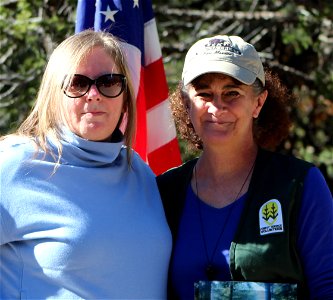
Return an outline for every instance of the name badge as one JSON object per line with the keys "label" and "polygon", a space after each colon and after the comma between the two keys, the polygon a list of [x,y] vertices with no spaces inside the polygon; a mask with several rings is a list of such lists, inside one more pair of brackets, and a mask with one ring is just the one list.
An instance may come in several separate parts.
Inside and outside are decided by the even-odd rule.
{"label": "name badge", "polygon": [[199,281],[194,284],[195,300],[217,300],[238,299],[261,300],[274,300],[297,299],[297,284],[283,283],[274,283],[252,282],[228,281]]}

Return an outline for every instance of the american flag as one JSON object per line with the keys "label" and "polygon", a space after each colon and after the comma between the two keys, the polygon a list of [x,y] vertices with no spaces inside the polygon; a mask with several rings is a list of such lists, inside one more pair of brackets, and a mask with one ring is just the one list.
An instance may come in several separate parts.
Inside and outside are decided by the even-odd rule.
{"label": "american flag", "polygon": [[85,29],[106,30],[125,41],[129,67],[131,72],[137,101],[137,130],[134,148],[149,165],[157,175],[172,167],[179,165],[181,161],[180,151],[177,139],[175,126],[172,120],[168,97],[168,87],[165,74],[157,28],[151,1],[145,0],[78,0],[75,31],[79,32]]}

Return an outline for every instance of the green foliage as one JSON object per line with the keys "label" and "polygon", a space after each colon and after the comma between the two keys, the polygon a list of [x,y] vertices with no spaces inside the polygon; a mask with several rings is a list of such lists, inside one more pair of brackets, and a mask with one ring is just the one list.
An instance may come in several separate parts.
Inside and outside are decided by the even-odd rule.
{"label": "green foliage", "polygon": [[[65,36],[74,32],[74,22],[73,13],[75,10],[76,1],[71,0],[71,8],[67,1],[66,5],[61,1],[56,4],[38,0],[38,1],[17,0],[13,1],[2,2],[0,8],[0,24],[1,42],[0,53],[1,57],[0,72],[0,95],[1,99],[0,108],[0,135],[14,130],[27,114],[30,110],[37,93],[39,84],[47,58],[56,44],[63,40]],[[70,10],[66,10],[69,6]]]}
{"label": "green foliage", "polygon": [[303,50],[305,50],[309,48],[313,43],[313,42],[310,36],[308,35],[303,26],[297,25],[293,28],[289,28],[283,32],[283,36],[282,36],[284,45],[285,44],[290,44],[294,47],[296,54],[301,54]]}

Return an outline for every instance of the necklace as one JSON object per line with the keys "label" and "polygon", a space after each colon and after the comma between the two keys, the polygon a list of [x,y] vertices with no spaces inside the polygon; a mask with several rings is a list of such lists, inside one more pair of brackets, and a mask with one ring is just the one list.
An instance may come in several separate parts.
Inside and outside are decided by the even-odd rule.
{"label": "necklace", "polygon": [[[200,205],[199,194],[197,180],[197,170],[195,165],[194,169],[195,183],[197,200],[201,232],[204,245],[207,262],[207,267],[206,265],[205,272],[207,277],[209,281],[215,280],[218,273],[218,268],[213,264],[215,255],[217,249],[224,232],[227,224],[232,213],[234,206],[229,207],[228,213],[222,226],[217,240],[215,244],[213,252],[211,256],[209,256],[204,232],[203,219],[201,210]],[[255,164],[255,160],[249,171],[241,187],[232,203],[233,203],[237,200],[243,189],[250,176]]]}

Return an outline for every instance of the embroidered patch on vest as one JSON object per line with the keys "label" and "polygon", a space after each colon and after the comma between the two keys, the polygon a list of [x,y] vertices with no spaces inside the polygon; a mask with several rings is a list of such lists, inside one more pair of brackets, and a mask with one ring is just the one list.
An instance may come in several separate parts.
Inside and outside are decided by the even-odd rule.
{"label": "embroidered patch on vest", "polygon": [[284,231],[283,226],[283,218],[282,214],[281,203],[276,199],[271,199],[262,205],[259,211],[260,234],[261,235],[265,235]]}

